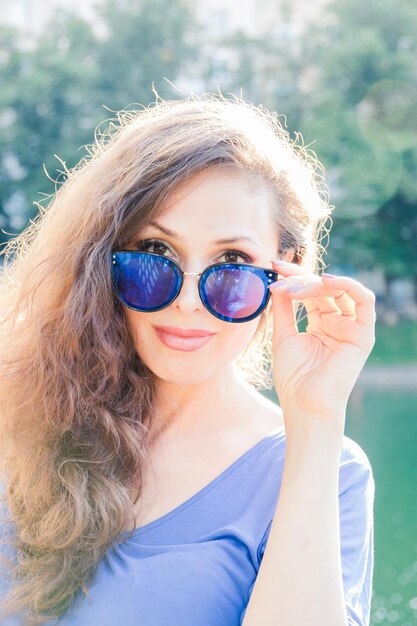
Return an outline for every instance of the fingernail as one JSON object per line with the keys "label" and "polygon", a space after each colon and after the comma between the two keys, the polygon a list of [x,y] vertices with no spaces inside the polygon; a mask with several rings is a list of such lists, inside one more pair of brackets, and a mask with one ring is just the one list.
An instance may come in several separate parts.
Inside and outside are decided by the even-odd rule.
{"label": "fingernail", "polygon": [[280,280],[276,282],[269,285],[269,288],[274,290],[283,287],[287,286],[288,282],[284,279],[280,279]]}
{"label": "fingernail", "polygon": [[304,285],[297,285],[292,287],[287,290],[289,293],[293,293],[302,290],[304,287]]}
{"label": "fingernail", "polygon": [[285,261],[277,259],[276,261],[275,259],[271,261],[273,262],[273,263],[280,266],[286,266],[291,265],[291,264]]}
{"label": "fingernail", "polygon": [[335,276],[335,275],[327,273],[322,273],[322,276],[328,278],[334,278]]}

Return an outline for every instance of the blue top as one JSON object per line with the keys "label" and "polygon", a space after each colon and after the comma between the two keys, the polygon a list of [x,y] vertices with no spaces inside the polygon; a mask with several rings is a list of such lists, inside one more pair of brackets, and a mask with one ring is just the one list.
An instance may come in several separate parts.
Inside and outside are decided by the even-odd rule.
{"label": "blue top", "polygon": [[[81,594],[72,607],[58,620],[47,623],[62,626],[179,626],[240,626],[259,569],[278,499],[282,476],[286,444],[285,430],[279,429],[262,439],[201,490],[170,512],[135,530],[131,538],[124,532],[123,541],[109,550],[99,566],[89,589],[90,601]],[[375,485],[371,465],[364,451],[356,442],[344,435],[339,470],[339,505],[343,583],[349,625],[369,626],[373,568],[373,509]],[[22,623],[18,618],[9,618],[2,622],[2,626],[16,626]],[[0,599],[6,583],[4,575],[0,580]]]}

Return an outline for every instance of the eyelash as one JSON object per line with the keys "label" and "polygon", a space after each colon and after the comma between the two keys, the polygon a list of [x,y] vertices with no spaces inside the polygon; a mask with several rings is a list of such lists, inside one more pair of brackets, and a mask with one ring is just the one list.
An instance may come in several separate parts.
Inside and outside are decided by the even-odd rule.
{"label": "eyelash", "polygon": [[[136,241],[135,246],[138,250],[143,251],[148,251],[146,246],[153,245],[160,245],[169,250],[170,248],[161,240],[154,238],[149,238]],[[253,263],[254,259],[249,255],[238,250],[234,249],[227,249],[221,254],[232,254],[236,256],[240,256],[245,263]],[[235,262],[234,260],[230,262]]]}

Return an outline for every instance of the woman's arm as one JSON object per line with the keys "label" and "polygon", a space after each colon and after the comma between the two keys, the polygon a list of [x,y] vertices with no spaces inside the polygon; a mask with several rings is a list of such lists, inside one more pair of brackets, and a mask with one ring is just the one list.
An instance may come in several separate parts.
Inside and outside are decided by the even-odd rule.
{"label": "woman's arm", "polygon": [[[268,287],[272,293],[273,329],[272,347],[274,384],[283,412],[286,434],[286,455],[279,499],[262,561],[241,626],[350,626],[344,595],[343,580],[348,574],[342,570],[338,490],[339,467],[343,441],[346,406],[352,389],[375,342],[375,294],[351,277],[312,274],[296,264],[272,261],[282,278]],[[294,314],[292,298],[302,301],[307,312],[308,322],[305,332],[299,332]]]}
{"label": "woman's arm", "polygon": [[340,455],[342,447],[342,436],[339,429],[332,428],[328,423],[316,422],[305,414],[304,424],[311,424],[308,428],[292,429],[287,438],[285,463],[279,498],[263,558],[246,611],[242,626],[349,626],[343,591],[338,502],[338,484]]}

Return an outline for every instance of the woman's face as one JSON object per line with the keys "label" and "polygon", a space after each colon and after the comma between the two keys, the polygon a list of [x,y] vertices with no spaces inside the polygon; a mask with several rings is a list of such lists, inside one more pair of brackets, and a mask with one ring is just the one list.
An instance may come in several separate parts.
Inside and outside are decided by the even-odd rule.
{"label": "woman's face", "polygon": [[[150,225],[146,226],[126,248],[157,253],[176,260],[184,271],[201,273],[208,265],[218,262],[241,262],[271,268],[270,260],[277,257],[278,239],[272,216],[273,195],[264,183],[257,183],[240,172],[212,169],[196,175],[188,182],[182,184],[164,204],[158,218]],[[231,323],[215,318],[204,306],[198,293],[198,276],[186,275],[179,295],[168,307],[156,312],[140,312],[124,307],[138,354],[151,371],[160,379],[178,384],[195,384],[216,375],[242,352],[254,336],[260,321],[259,317],[245,323]],[[157,327],[174,327],[180,329],[196,329],[212,333],[209,339],[182,340],[157,331]],[[217,243],[221,240],[232,240],[227,243]]]}

